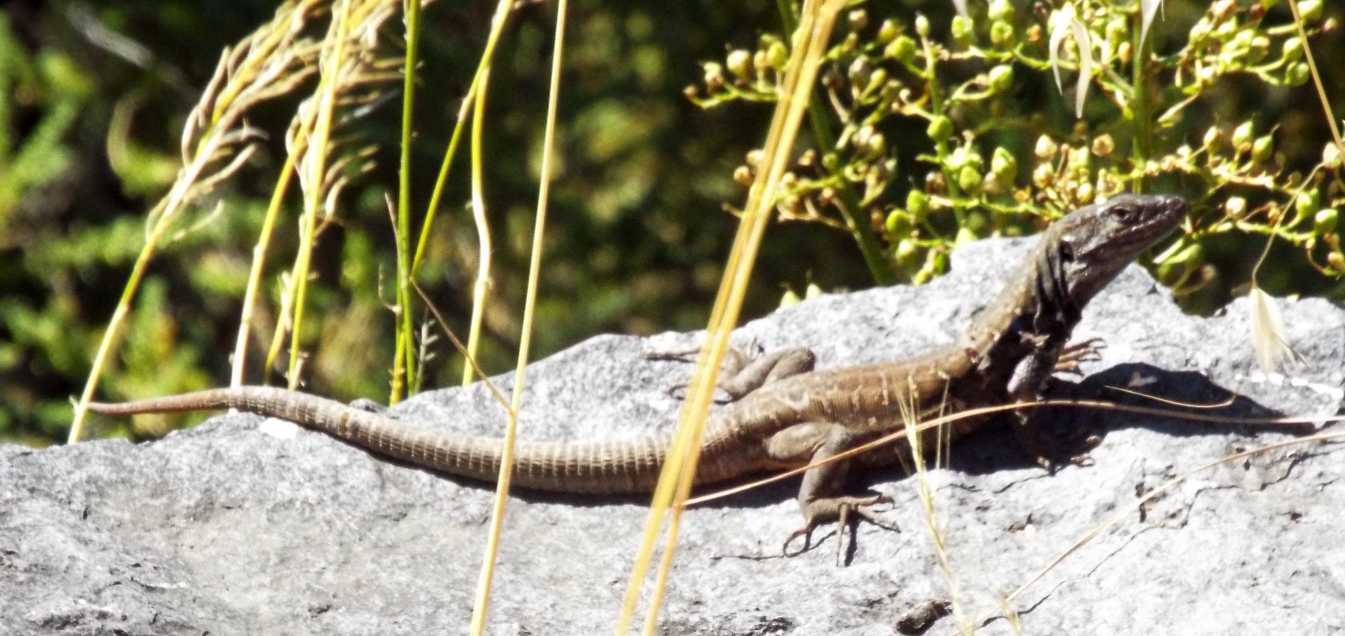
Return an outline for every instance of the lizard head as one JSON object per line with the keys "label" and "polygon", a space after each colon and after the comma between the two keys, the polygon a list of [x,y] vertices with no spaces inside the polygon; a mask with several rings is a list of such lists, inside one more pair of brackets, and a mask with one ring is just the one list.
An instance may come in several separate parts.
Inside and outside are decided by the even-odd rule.
{"label": "lizard head", "polygon": [[1103,202],[1084,207],[1064,217],[1051,228],[1057,239],[1051,243],[1071,299],[1081,307],[1141,253],[1175,229],[1186,211],[1186,202],[1176,195],[1148,195],[1122,194]]}

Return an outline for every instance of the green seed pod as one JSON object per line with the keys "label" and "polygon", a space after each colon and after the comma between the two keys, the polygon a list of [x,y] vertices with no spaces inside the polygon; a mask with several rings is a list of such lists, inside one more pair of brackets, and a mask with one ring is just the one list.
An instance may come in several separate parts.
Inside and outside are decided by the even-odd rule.
{"label": "green seed pod", "polygon": [[1092,150],[1093,154],[1099,157],[1107,157],[1115,150],[1115,143],[1111,135],[1105,133],[1095,138],[1092,143]]}
{"label": "green seed pod", "polygon": [[1235,220],[1241,219],[1246,215],[1247,209],[1247,203],[1246,199],[1240,196],[1232,196],[1227,199],[1225,203],[1225,211],[1228,216]]}
{"label": "green seed pod", "polygon": [[959,228],[956,233],[954,241],[954,245],[963,245],[974,241],[980,238],[971,230],[965,226]]}
{"label": "green seed pod", "polygon": [[917,14],[915,25],[916,31],[919,36],[923,38],[928,38],[930,31],[930,24],[928,18],[921,14]]}
{"label": "green seed pod", "polygon": [[708,90],[712,92],[723,86],[724,82],[723,68],[718,62],[707,62],[703,64],[704,77],[703,78]]}
{"label": "green seed pod", "polygon": [[1093,186],[1090,182],[1084,182],[1077,185],[1074,195],[1076,200],[1085,204],[1089,204],[1094,202],[1094,196],[1095,192]]}
{"label": "green seed pod", "polygon": [[862,9],[854,9],[848,13],[847,17],[850,28],[856,31],[865,29],[868,24],[868,14],[866,10]]}
{"label": "green seed pod", "polygon": [[949,118],[945,116],[940,115],[933,118],[927,127],[926,134],[933,140],[937,142],[942,142],[946,141],[952,136],[953,130],[953,124]]}
{"label": "green seed pod", "polygon": [[900,32],[899,24],[893,19],[890,18],[883,21],[879,27],[878,36],[878,42],[885,45],[896,39]]}
{"label": "green seed pod", "polygon": [[1296,212],[1300,217],[1304,217],[1315,214],[1320,207],[1320,194],[1315,190],[1300,193],[1296,198],[1294,203]]}
{"label": "green seed pod", "polygon": [[1253,31],[1247,30],[1243,30],[1236,33],[1229,43],[1229,48],[1240,49],[1244,49],[1249,47],[1255,35]]}
{"label": "green seed pod", "polygon": [[894,256],[898,266],[900,269],[909,271],[917,267],[920,262],[919,246],[912,240],[908,238],[899,241],[894,252]]}
{"label": "green seed pod", "polygon": [[1291,62],[1299,60],[1303,54],[1302,40],[1296,36],[1291,36],[1285,40],[1282,46],[1282,55],[1286,61]]}
{"label": "green seed pod", "polygon": [[857,129],[850,138],[851,144],[858,149],[861,149],[868,144],[868,139],[875,131],[874,126],[866,124]]}
{"label": "green seed pod", "polygon": [[1322,162],[1323,166],[1329,169],[1335,169],[1342,167],[1342,156],[1341,149],[1337,144],[1332,141],[1328,141],[1325,145],[1322,152]]}
{"label": "green seed pod", "polygon": [[1345,254],[1343,254],[1339,251],[1328,252],[1327,259],[1328,266],[1337,272],[1345,269]]}
{"label": "green seed pod", "polygon": [[1006,186],[996,179],[993,174],[987,172],[982,179],[981,190],[986,193],[995,195],[1002,194],[1007,190]]}
{"label": "green seed pod", "polygon": [[992,20],[999,21],[1011,21],[1014,16],[1014,8],[1011,0],[992,0],[989,5],[988,10],[988,15]]}
{"label": "green seed pod", "polygon": [[965,45],[971,42],[974,37],[974,23],[969,17],[958,15],[953,18],[951,25],[951,33],[955,42]]}
{"label": "green seed pod", "polygon": [[1203,145],[1211,148],[1218,144],[1220,137],[1220,130],[1215,126],[1211,126],[1205,133],[1202,140]]}
{"label": "green seed pod", "polygon": [[901,236],[907,234],[910,229],[909,216],[900,209],[893,209],[887,216],[884,223],[884,228],[891,236]]}
{"label": "green seed pod", "polygon": [[1092,155],[1087,148],[1079,147],[1070,149],[1068,157],[1068,164],[1070,168],[1078,172],[1086,175],[1092,163]]}
{"label": "green seed pod", "polygon": [[1314,217],[1314,228],[1318,235],[1326,235],[1334,232],[1337,226],[1339,213],[1336,208],[1323,208],[1316,213]]}
{"label": "green seed pod", "polygon": [[763,73],[771,69],[771,65],[767,51],[759,49],[753,53],[753,68],[759,73]]}
{"label": "green seed pod", "polygon": [[1106,40],[1113,42],[1120,42],[1128,40],[1129,28],[1128,24],[1124,17],[1118,16],[1108,21],[1105,30]]}
{"label": "green seed pod", "polygon": [[1166,284],[1173,284],[1187,272],[1199,266],[1203,261],[1203,250],[1199,243],[1191,243],[1162,262],[1158,264],[1157,276],[1160,281]]}
{"label": "green seed pod", "polygon": [[906,199],[906,210],[910,215],[914,223],[921,223],[926,219],[929,211],[929,197],[922,191],[917,189],[913,189],[908,192]]}
{"label": "green seed pod", "polygon": [[877,68],[869,76],[868,81],[864,87],[863,94],[868,95],[874,94],[882,88],[887,82],[888,78],[887,71],[882,68]]}
{"label": "green seed pod", "polygon": [[1012,66],[1007,64],[1001,64],[992,68],[989,74],[989,85],[992,91],[996,93],[1003,93],[1012,86],[1014,78],[1014,71]]}
{"label": "green seed pod", "polygon": [[1260,62],[1266,58],[1269,53],[1271,42],[1269,37],[1258,35],[1253,37],[1248,45],[1247,52],[1247,61],[1254,64]]}
{"label": "green seed pod", "polygon": [[1300,14],[1305,24],[1311,24],[1321,19],[1323,12],[1323,2],[1320,0],[1305,0],[1298,4]]}
{"label": "green seed pod", "polygon": [[855,58],[849,67],[847,73],[848,78],[853,85],[861,87],[866,86],[871,70],[871,66],[865,57],[861,56]]}
{"label": "green seed pod", "polygon": [[915,55],[917,45],[911,37],[905,35],[901,35],[891,42],[884,51],[884,55],[889,58],[897,60],[907,64],[912,63]]}
{"label": "green seed pod", "polygon": [[965,218],[965,227],[978,235],[982,235],[987,229],[989,225],[989,221],[987,217],[983,212],[978,211],[974,211],[967,214]]}
{"label": "green seed pod", "polygon": [[1054,182],[1055,178],[1054,171],[1050,165],[1044,163],[1038,165],[1033,172],[1033,184],[1039,188],[1047,188]]}
{"label": "green seed pod", "polygon": [[1257,162],[1263,162],[1270,158],[1271,153],[1273,149],[1273,140],[1270,134],[1259,137],[1254,141],[1252,149],[1252,159]]}
{"label": "green seed pod", "polygon": [[1247,151],[1251,149],[1251,145],[1254,132],[1254,125],[1253,121],[1249,119],[1238,126],[1234,131],[1231,139],[1234,146],[1238,151]]}
{"label": "green seed pod", "polygon": [[1163,262],[1163,264],[1186,265],[1197,265],[1203,261],[1203,249],[1200,243],[1191,243],[1181,249]]}
{"label": "green seed pod", "polygon": [[751,53],[743,49],[735,49],[728,54],[726,60],[726,66],[733,75],[741,79],[748,79],[753,71]]}
{"label": "green seed pod", "polygon": [[1014,35],[1014,28],[1009,22],[1001,20],[992,21],[990,32],[991,43],[997,47],[1006,48],[1013,43]]}
{"label": "green seed pod", "polygon": [[864,146],[864,150],[874,156],[880,156],[886,151],[885,136],[881,133],[875,133],[869,136]]}
{"label": "green seed pod", "polygon": [[975,193],[979,191],[982,181],[982,175],[976,168],[970,165],[965,165],[958,173],[957,178],[959,187],[965,192],[970,193]]}
{"label": "green seed pod", "polygon": [[1300,86],[1306,83],[1310,78],[1310,71],[1308,65],[1304,62],[1296,62],[1287,69],[1286,76],[1286,82],[1292,86]]}
{"label": "green seed pod", "polygon": [[971,166],[979,170],[984,163],[982,157],[975,148],[966,146],[959,146],[952,151],[945,160],[945,165],[949,168],[956,171],[965,166]]}
{"label": "green seed pod", "polygon": [[1003,186],[1008,186],[1012,184],[1017,174],[1017,162],[1015,157],[1004,147],[997,147],[992,155],[991,168],[991,173],[996,181]]}
{"label": "green seed pod", "polygon": [[1053,159],[1057,152],[1058,148],[1055,142],[1048,136],[1043,133],[1038,139],[1035,145],[1034,154],[1037,158],[1044,161]]}
{"label": "green seed pod", "polygon": [[788,62],[789,53],[785,45],[779,41],[774,41],[769,46],[767,50],[767,56],[771,67],[777,71],[783,70]]}

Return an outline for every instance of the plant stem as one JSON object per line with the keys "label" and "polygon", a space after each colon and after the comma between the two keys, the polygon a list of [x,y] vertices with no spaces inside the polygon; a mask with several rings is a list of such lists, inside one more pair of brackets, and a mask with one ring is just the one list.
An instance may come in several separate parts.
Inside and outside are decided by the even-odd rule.
{"label": "plant stem", "polygon": [[[838,208],[848,228],[856,242],[872,278],[879,285],[891,285],[898,281],[891,259],[887,257],[877,236],[866,218],[855,216],[863,213],[859,204],[859,197],[848,181],[842,180],[836,190],[842,204]],[[822,104],[816,100],[810,99],[807,112],[815,143],[820,153],[835,146],[836,137],[833,132]],[[793,5],[787,0],[776,0],[786,34],[793,33],[797,26],[797,19],[793,11]]]}
{"label": "plant stem", "polygon": [[396,242],[397,260],[397,286],[398,324],[395,355],[389,401],[392,405],[400,401],[407,386],[413,391],[419,387],[415,361],[414,330],[411,307],[412,294],[410,287],[411,274],[409,253],[410,223],[411,145],[416,64],[419,36],[418,24],[420,0],[405,0],[406,51],[404,66],[402,122]]}
{"label": "plant stem", "polygon": [[1134,51],[1132,59],[1132,89],[1131,93],[1134,128],[1134,137],[1132,143],[1132,160],[1136,168],[1132,190],[1137,193],[1145,191],[1144,168],[1151,153],[1150,103],[1144,75],[1146,57],[1145,50],[1146,41],[1142,36],[1142,13],[1136,13],[1136,25],[1132,30],[1134,45]]}

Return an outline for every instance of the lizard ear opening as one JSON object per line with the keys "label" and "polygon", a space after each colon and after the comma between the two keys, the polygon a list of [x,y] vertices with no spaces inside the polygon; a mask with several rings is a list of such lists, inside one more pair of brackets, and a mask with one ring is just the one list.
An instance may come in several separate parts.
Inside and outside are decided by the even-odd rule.
{"label": "lizard ear opening", "polygon": [[1073,245],[1069,241],[1061,240],[1058,246],[1058,253],[1059,257],[1062,262],[1071,262],[1075,260],[1075,255]]}

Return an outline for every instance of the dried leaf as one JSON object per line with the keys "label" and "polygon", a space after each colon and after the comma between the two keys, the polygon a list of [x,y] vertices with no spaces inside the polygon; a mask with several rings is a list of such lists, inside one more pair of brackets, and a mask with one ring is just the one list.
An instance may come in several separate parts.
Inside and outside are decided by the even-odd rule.
{"label": "dried leaf", "polygon": [[1142,19],[1140,45],[1141,51],[1148,31],[1156,14],[1163,4],[1163,0],[1140,0]]}
{"label": "dried leaf", "polygon": [[1072,29],[1079,50],[1080,60],[1080,70],[1076,85],[1076,95],[1075,99],[1076,113],[1076,118],[1082,117],[1083,109],[1092,75],[1091,40],[1088,29],[1077,19],[1072,22]]}
{"label": "dried leaf", "polygon": [[1082,117],[1083,108],[1093,73],[1092,48],[1091,37],[1085,25],[1078,20],[1077,13],[1073,5],[1067,4],[1051,14],[1049,21],[1049,60],[1059,92],[1063,95],[1063,87],[1060,75],[1060,51],[1067,37],[1072,36],[1075,41],[1079,58],[1079,75],[1076,85],[1076,94],[1075,103],[1076,117]]}
{"label": "dried leaf", "polygon": [[1072,5],[1067,4],[1063,7],[1053,12],[1049,20],[1049,63],[1053,72],[1058,91],[1063,94],[1063,88],[1060,75],[1059,58],[1059,50],[1069,32],[1068,27],[1075,19],[1075,11]]}
{"label": "dried leaf", "polygon": [[1252,344],[1259,364],[1266,373],[1274,372],[1285,359],[1295,357],[1295,354],[1288,344],[1284,334],[1284,328],[1280,314],[1272,298],[1258,287],[1252,286],[1249,295],[1249,303],[1252,333]]}

